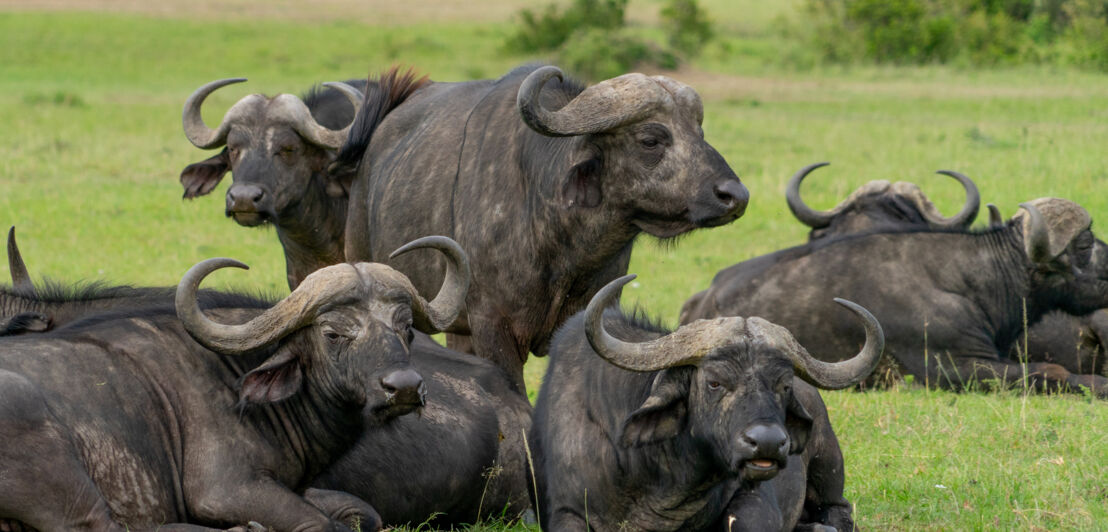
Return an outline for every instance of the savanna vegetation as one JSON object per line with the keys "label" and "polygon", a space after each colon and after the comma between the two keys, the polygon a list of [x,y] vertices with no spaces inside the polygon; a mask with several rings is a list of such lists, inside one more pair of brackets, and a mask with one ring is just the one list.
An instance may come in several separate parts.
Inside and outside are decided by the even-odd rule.
{"label": "savanna vegetation", "polygon": [[[520,28],[520,8],[544,9],[519,1],[356,2],[333,0],[303,6],[247,0],[227,5],[209,2],[84,2],[52,1],[46,10],[31,2],[0,4],[0,221],[17,226],[25,257],[35,277],[149,285],[174,285],[189,266],[207,257],[231,256],[249,263],[252,271],[218,272],[210,284],[280,294],[286,292],[282,253],[272,230],[240,228],[222,216],[226,182],[205,198],[182,202],[177,177],[183,166],[210,156],[186,142],[179,122],[182,102],[195,88],[213,79],[243,76],[251,81],[215,93],[203,109],[210,125],[247,92],[300,93],[317,82],[361,77],[401,62],[442,81],[494,77],[523,62],[556,58],[556,52],[523,52],[506,45]],[[636,245],[630,271],[640,275],[623,298],[674,325],[681,303],[727,265],[804,241],[806,230],[788,214],[782,191],[791,173],[812,161],[833,161],[805,184],[805,199],[816,208],[828,207],[871,178],[918,182],[944,213],[953,213],[963,202],[961,186],[932,172],[949,167],[975,178],[984,199],[1011,216],[1021,201],[1049,195],[1074,199],[1102,222],[1108,214],[1108,195],[1101,193],[1108,175],[1108,78],[1095,70],[1042,61],[979,68],[976,61],[822,61],[790,27],[822,28],[807,0],[700,0],[713,35],[671,75],[695,87],[705,99],[705,133],[751,189],[747,215],[728,226],[661,243],[643,237]],[[847,489],[859,526],[873,530],[1093,530],[1108,528],[1108,404],[1080,396],[1026,396],[1021,390],[957,395],[902,383],[884,391],[823,393],[847,458]],[[666,45],[663,0],[621,2],[625,27]],[[545,360],[536,358],[528,367],[530,390],[538,389]],[[491,523],[472,530],[529,530],[528,526]]]}

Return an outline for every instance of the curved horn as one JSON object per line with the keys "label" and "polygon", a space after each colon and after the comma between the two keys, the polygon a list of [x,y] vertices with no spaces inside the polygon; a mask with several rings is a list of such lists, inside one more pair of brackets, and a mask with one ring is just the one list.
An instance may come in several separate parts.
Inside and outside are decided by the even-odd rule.
{"label": "curved horn", "polygon": [[447,268],[443,283],[437,295],[432,301],[428,302],[413,289],[412,298],[413,321],[416,328],[430,334],[444,330],[454,322],[464,308],[471,275],[467,257],[459,244],[446,236],[426,236],[410,242],[389,254],[390,259],[415,249],[430,248],[440,250],[447,257]]}
{"label": "curved horn", "polygon": [[[305,120],[297,123],[296,128],[299,133],[314,144],[336,150],[341,148],[345,142],[353,125],[353,121],[341,130],[331,130],[317,123],[309,111],[304,114]],[[339,82],[327,82],[322,85],[339,91],[353,104],[354,112],[352,116],[356,116],[361,109],[364,99],[363,93],[357,89],[345,83]],[[303,107],[307,110],[306,105]]]}
{"label": "curved horn", "polygon": [[1035,263],[1040,263],[1049,261],[1052,257],[1050,251],[1050,236],[1043,220],[1040,212],[1035,206],[1030,203],[1025,202],[1019,204],[1027,213],[1029,217],[1029,224],[1024,226],[1029,228],[1024,235],[1024,245],[1027,256]]}
{"label": "curved horn", "polygon": [[1000,227],[1004,225],[1004,221],[1000,211],[998,207],[994,204],[988,202],[987,207],[989,214],[989,227],[991,228]]}
{"label": "curved horn", "polygon": [[670,95],[660,84],[641,74],[628,74],[607,80],[587,88],[558,111],[550,111],[541,106],[540,95],[543,87],[553,76],[563,80],[563,72],[555,66],[545,66],[535,70],[524,79],[517,93],[517,104],[524,122],[533,130],[547,136],[573,136],[606,131],[641,118],[665,101]]}
{"label": "curved horn", "polygon": [[834,216],[834,212],[824,211],[817,211],[809,207],[801,200],[799,191],[801,183],[806,176],[815,169],[829,165],[829,162],[821,162],[808,165],[797,172],[790,180],[787,186],[786,195],[787,203],[790,210],[799,221],[812,228],[820,228],[828,226]]}
{"label": "curved horn", "polygon": [[962,208],[957,214],[948,218],[936,217],[925,209],[921,209],[921,214],[933,226],[945,228],[964,228],[971,224],[976,217],[980,204],[980,196],[977,188],[972,180],[959,172],[948,170],[941,170],[936,173],[954,178],[964,187],[966,194],[966,199]]}
{"label": "curved horn", "polygon": [[207,126],[201,116],[200,109],[203,102],[212,92],[225,86],[246,81],[246,78],[229,78],[211,82],[202,86],[189,96],[184,105],[182,118],[184,131],[189,141],[199,148],[204,149],[214,148],[224,144],[229,127],[225,119],[215,131]]}
{"label": "curved horn", "polygon": [[683,326],[663,337],[644,342],[627,342],[611,336],[604,327],[602,318],[604,310],[611,304],[615,296],[624,285],[637,277],[634,275],[627,275],[608,283],[592,298],[585,311],[585,333],[587,340],[598,355],[615,366],[632,371],[647,372],[677,366],[694,364],[716,347],[734,342],[735,332],[743,330],[744,320],[736,317],[697,321]]}
{"label": "curved horn", "polygon": [[303,326],[313,319],[318,308],[337,295],[353,289],[361,282],[356,271],[350,264],[341,264],[325,268],[312,273],[288,296],[247,323],[236,325],[221,324],[208,319],[199,308],[197,294],[200,282],[208,275],[218,269],[229,267],[248,269],[246,265],[236,260],[225,258],[213,258],[200,262],[188,270],[178,285],[175,301],[177,314],[186,329],[199,343],[217,352],[234,355],[244,353],[268,344]]}
{"label": "curved horn", "polygon": [[884,337],[882,327],[873,315],[864,308],[850,301],[834,298],[835,302],[845,307],[857,315],[862,321],[865,327],[866,341],[860,352],[850,359],[834,363],[823,362],[814,358],[794,340],[792,349],[781,349],[793,363],[800,377],[807,382],[823,389],[840,389],[856,385],[871,373],[879,361],[884,349]]}
{"label": "curved horn", "polygon": [[13,290],[18,294],[30,297],[35,297],[35,289],[21,255],[16,242],[15,233],[15,225],[9,229],[7,244],[7,250],[10,274],[12,278],[12,282]]}

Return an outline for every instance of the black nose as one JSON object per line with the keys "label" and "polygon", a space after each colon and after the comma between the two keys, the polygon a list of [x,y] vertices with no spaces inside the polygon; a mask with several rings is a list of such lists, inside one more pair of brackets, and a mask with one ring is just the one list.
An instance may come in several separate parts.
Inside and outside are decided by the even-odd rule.
{"label": "black nose", "polygon": [[783,428],[778,425],[755,424],[747,428],[742,435],[743,442],[751,447],[753,457],[771,459],[783,462],[787,458],[788,448],[788,437]]}
{"label": "black nose", "polygon": [[749,193],[747,189],[741,182],[736,179],[729,179],[715,185],[713,189],[716,197],[727,212],[731,212],[741,216],[744,212],[749,200]]}
{"label": "black nose", "polygon": [[237,184],[231,186],[227,192],[227,211],[251,211],[256,210],[258,204],[263,200],[265,193],[261,187],[250,184]]}
{"label": "black nose", "polygon": [[423,405],[425,394],[423,380],[420,374],[410,368],[391,372],[380,380],[381,385],[387,393],[390,403],[402,405]]}

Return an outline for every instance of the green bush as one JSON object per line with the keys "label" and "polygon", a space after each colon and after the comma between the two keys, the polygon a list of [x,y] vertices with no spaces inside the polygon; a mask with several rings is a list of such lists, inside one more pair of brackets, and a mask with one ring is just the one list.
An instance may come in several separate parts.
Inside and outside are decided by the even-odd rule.
{"label": "green bush", "polygon": [[593,80],[611,77],[624,73],[640,65],[647,65],[671,70],[679,65],[679,56],[688,58],[697,54],[713,35],[707,15],[699,6],[696,0],[668,0],[659,15],[669,45],[659,44],[645,37],[643,31],[634,31],[627,26],[624,16],[628,0],[575,0],[564,9],[549,4],[540,11],[525,9],[519,13],[520,25],[504,45],[512,52],[556,52],[558,61],[577,75]]}
{"label": "green bush", "polygon": [[806,31],[796,36],[807,40],[824,61],[835,63],[863,61],[900,64],[956,63],[977,66],[985,66],[1026,62],[1058,62],[1108,71],[1108,0],[806,0],[804,12],[806,24],[796,26]]}

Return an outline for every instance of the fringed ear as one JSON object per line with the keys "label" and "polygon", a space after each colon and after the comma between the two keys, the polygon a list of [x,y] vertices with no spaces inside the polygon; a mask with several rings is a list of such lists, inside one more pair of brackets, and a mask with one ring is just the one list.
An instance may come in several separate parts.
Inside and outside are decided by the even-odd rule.
{"label": "fringed ear", "polygon": [[210,193],[216,187],[230,167],[230,162],[227,148],[225,147],[220,153],[206,160],[188,165],[180,175],[180,181],[184,189],[183,199],[190,199]]}
{"label": "fringed ear", "polygon": [[7,318],[0,318],[0,336],[8,336],[31,332],[43,332],[49,330],[52,324],[51,318],[44,314],[36,312],[23,312]]}
{"label": "fringed ear", "polygon": [[687,420],[687,402],[689,391],[690,376],[688,371],[684,371],[680,368],[662,370],[655,378],[650,394],[639,408],[628,416],[623,425],[621,439],[621,444],[625,447],[636,447],[673,438],[684,428]]}
{"label": "fringed ear", "polygon": [[328,165],[326,169],[326,193],[330,196],[336,198],[349,197],[349,192],[357,173],[357,164],[345,164],[340,160],[335,160]]}
{"label": "fringed ear", "polygon": [[813,423],[812,418],[810,414],[796,396],[795,391],[789,393],[788,403],[786,407],[786,429],[788,433],[790,441],[790,454],[802,453],[808,441]]}
{"label": "fringed ear", "polygon": [[598,206],[602,199],[600,176],[602,163],[599,159],[594,157],[573,166],[568,173],[563,188],[562,193],[568,207],[579,206],[590,208]]}
{"label": "fringed ear", "polygon": [[303,379],[300,361],[293,343],[280,346],[277,352],[259,366],[243,376],[240,392],[240,405],[273,403],[284,400],[299,392]]}

